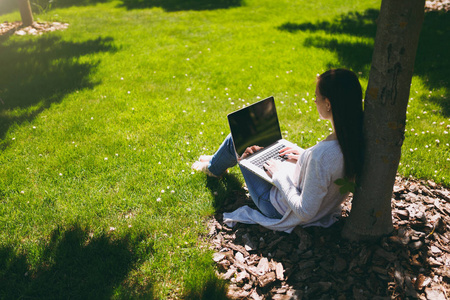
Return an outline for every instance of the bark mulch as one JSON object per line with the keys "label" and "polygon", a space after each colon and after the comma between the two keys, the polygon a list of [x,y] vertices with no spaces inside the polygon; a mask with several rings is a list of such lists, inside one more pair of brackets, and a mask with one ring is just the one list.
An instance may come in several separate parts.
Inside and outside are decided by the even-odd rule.
{"label": "bark mulch", "polygon": [[14,22],[10,22],[4,21],[6,22],[0,23],[0,36],[6,37],[14,34],[22,36],[25,35],[41,35],[47,32],[52,32],[58,30],[62,30],[67,29],[69,25],[68,23],[54,22],[34,22],[31,26],[23,27],[21,22],[18,21]]}
{"label": "bark mulch", "polygon": [[427,0],[425,4],[425,10],[426,12],[431,11],[443,11],[448,12],[450,9],[450,0]]}
{"label": "bark mulch", "polygon": [[251,200],[244,195],[239,195],[240,200],[234,203],[225,203],[223,208],[209,224],[209,241],[214,252],[213,259],[216,263],[219,276],[229,282],[228,296],[233,299],[409,299],[450,300],[450,191],[430,181],[409,180],[397,177],[392,198],[392,206],[394,230],[391,235],[382,238],[375,242],[351,242],[340,237],[340,233],[350,210],[351,202],[350,198],[344,203],[341,220],[328,229],[313,227],[305,229],[298,227],[290,234],[268,230],[258,225],[237,224],[234,228],[230,229],[222,223],[222,211],[231,211],[243,204],[251,205]]}

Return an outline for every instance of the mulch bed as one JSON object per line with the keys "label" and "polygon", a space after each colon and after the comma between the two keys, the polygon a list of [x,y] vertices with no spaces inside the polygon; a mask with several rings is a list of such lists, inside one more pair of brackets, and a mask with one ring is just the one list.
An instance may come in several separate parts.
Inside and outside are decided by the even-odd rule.
{"label": "mulch bed", "polygon": [[67,29],[69,25],[68,23],[54,22],[34,22],[31,26],[23,27],[21,22],[18,21],[14,22],[10,22],[4,21],[6,22],[0,23],[0,36],[9,36],[14,34],[22,36],[25,35],[41,35],[47,32],[52,32],[58,30],[62,30]]}
{"label": "mulch bed", "polygon": [[448,12],[450,9],[450,0],[427,0],[425,6],[425,11],[443,11]]}
{"label": "mulch bed", "polygon": [[450,298],[450,191],[429,181],[408,180],[398,177],[394,187],[392,203],[394,230],[392,234],[372,243],[364,242],[351,242],[340,237],[340,233],[351,206],[350,197],[344,204],[342,213],[343,218],[330,228],[297,228],[290,234],[268,230],[261,226],[240,224],[231,229],[222,223],[222,211],[231,211],[244,204],[251,206],[251,200],[244,195],[237,196],[242,200],[225,203],[224,208],[210,223],[209,241],[215,252],[213,258],[217,265],[218,275],[229,282],[228,296],[233,299],[422,299],[445,300]]}

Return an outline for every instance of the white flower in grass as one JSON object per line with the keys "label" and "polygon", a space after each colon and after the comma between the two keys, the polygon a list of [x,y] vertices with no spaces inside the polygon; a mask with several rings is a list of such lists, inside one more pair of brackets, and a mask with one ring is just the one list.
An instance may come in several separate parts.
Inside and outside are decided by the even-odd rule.
{"label": "white flower in grass", "polygon": [[62,176],[64,174],[60,173],[59,172],[59,176]]}
{"label": "white flower in grass", "polygon": [[126,93],[131,94],[131,92],[129,91]]}
{"label": "white flower in grass", "polygon": [[157,202],[161,202],[161,198],[157,198],[156,200]]}
{"label": "white flower in grass", "polygon": [[171,190],[172,195],[174,193],[176,192],[173,190]]}
{"label": "white flower in grass", "polygon": [[161,190],[161,193],[165,193],[165,190]]}
{"label": "white flower in grass", "polygon": [[110,227],[109,230],[111,231],[115,231],[117,229],[114,227]]}
{"label": "white flower in grass", "polygon": [[185,90],[190,91],[191,91],[191,88],[188,88]]}
{"label": "white flower in grass", "polygon": [[15,140],[15,137],[13,137],[12,140]]}
{"label": "white flower in grass", "polygon": [[24,194],[24,191],[19,192],[22,194]]}

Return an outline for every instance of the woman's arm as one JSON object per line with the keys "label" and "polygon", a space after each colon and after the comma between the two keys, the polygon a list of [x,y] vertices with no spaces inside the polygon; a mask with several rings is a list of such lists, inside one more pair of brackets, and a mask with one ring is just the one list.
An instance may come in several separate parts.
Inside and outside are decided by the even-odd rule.
{"label": "woman's arm", "polygon": [[273,174],[272,178],[276,187],[280,190],[286,200],[288,205],[302,222],[307,222],[315,217],[319,211],[319,209],[328,191],[328,187],[330,182],[330,176],[321,163],[320,160],[311,157],[307,164],[302,192],[296,187],[287,173],[275,171]]}

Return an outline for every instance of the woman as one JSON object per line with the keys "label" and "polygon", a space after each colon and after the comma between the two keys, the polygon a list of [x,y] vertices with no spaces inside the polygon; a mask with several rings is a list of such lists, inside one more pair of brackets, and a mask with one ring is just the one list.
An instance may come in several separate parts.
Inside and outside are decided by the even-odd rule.
{"label": "woman", "polygon": [[[280,151],[280,156],[287,156],[291,164],[283,163],[277,160],[269,160],[264,166],[267,173],[273,180],[275,187],[242,167],[241,169],[251,197],[261,212],[256,211],[246,206],[242,207],[231,213],[224,213],[224,222],[231,226],[236,222],[253,224],[257,223],[270,229],[291,232],[297,225],[330,227],[341,213],[340,205],[347,195],[339,193],[339,186],[334,182],[338,179],[343,178],[352,182],[362,169],[363,155],[363,146],[362,123],[363,119],[362,92],[358,78],[353,72],[345,69],[332,69],[320,75],[317,79],[315,104],[321,119],[327,120],[331,123],[333,130],[329,136],[314,146],[308,149],[296,148],[285,148]],[[202,156],[192,167],[211,176],[219,176],[229,168],[237,164],[232,140],[230,134],[213,156]],[[250,154],[253,149],[247,149]]]}

